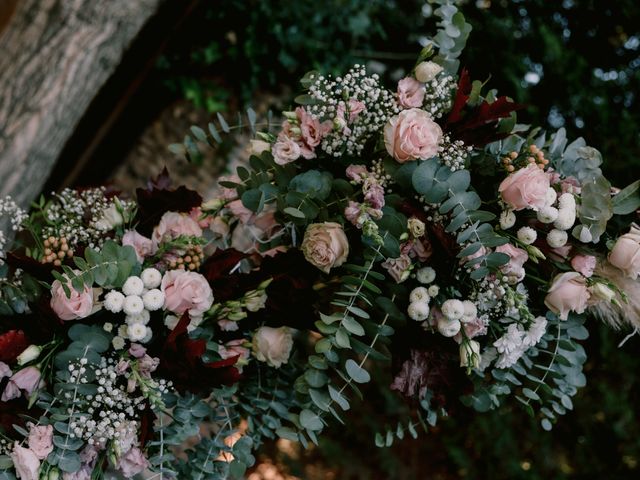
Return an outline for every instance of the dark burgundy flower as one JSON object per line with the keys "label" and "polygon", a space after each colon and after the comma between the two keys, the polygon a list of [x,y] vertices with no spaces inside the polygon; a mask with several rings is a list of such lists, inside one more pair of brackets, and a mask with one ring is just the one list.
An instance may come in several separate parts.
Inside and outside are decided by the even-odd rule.
{"label": "dark burgundy flower", "polygon": [[29,342],[23,330],[19,330],[11,330],[0,335],[0,361],[7,363],[11,363],[15,361],[16,357],[29,346]]}

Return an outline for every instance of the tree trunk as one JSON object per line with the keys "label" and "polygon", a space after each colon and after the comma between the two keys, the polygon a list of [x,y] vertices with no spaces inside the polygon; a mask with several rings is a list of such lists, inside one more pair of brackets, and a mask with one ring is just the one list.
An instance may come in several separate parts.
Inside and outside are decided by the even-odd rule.
{"label": "tree trunk", "polygon": [[26,206],[40,191],[66,142],[94,97],[116,68],[126,49],[163,0],[20,0],[13,11],[6,9],[4,27],[0,27],[0,196],[11,195],[21,206]]}

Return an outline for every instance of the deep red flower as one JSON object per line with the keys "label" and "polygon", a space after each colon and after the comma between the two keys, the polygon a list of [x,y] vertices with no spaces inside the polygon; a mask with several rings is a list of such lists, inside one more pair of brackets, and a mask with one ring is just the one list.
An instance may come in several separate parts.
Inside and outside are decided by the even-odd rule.
{"label": "deep red flower", "polygon": [[0,361],[7,363],[11,363],[15,361],[16,357],[29,346],[29,342],[25,334],[22,330],[12,330],[0,335]]}

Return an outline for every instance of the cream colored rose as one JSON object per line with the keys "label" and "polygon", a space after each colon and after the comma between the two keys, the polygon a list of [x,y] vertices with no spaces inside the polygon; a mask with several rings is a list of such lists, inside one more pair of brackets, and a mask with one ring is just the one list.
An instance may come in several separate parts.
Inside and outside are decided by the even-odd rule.
{"label": "cream colored rose", "polygon": [[347,238],[341,225],[334,222],[323,222],[309,225],[305,233],[301,248],[306,260],[324,272],[329,273],[330,269],[342,265],[347,259],[349,252],[349,246]]}
{"label": "cream colored rose", "polygon": [[421,159],[427,159],[437,155],[439,145],[443,136],[442,129],[430,116],[426,111],[416,108],[412,108],[390,118],[384,128],[384,141],[388,153],[400,163]]}
{"label": "cream colored rose", "polygon": [[555,277],[545,299],[545,305],[553,312],[559,315],[560,320],[566,320],[570,311],[578,313],[583,313],[587,307],[590,296],[585,277],[579,273],[575,272],[566,272]]}
{"label": "cream colored rose", "polygon": [[418,81],[425,83],[430,81],[434,79],[443,69],[443,67],[436,63],[431,61],[426,61],[420,63],[415,70],[415,76]]}
{"label": "cream colored rose", "polygon": [[640,273],[640,229],[632,226],[629,232],[619,237],[614,246],[609,256],[609,262],[616,267],[623,271],[626,276],[632,279],[636,279]]}
{"label": "cream colored rose", "polygon": [[264,362],[273,367],[278,368],[283,364],[287,363],[290,355],[293,344],[291,329],[287,327],[274,328],[263,326],[256,331],[253,336],[252,345],[253,354],[259,361]]}

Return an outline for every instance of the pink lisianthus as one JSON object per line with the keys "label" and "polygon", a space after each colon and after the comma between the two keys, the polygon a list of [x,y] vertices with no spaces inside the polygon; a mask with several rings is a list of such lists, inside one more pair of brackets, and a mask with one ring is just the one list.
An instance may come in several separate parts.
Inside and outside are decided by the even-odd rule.
{"label": "pink lisianthus", "polygon": [[122,246],[130,246],[135,250],[138,261],[142,263],[146,257],[153,255],[157,251],[157,247],[152,240],[140,234],[134,230],[129,230],[123,235],[122,242]]}
{"label": "pink lisianthus", "polygon": [[352,224],[358,228],[362,228],[362,224],[359,222],[362,212],[361,205],[356,202],[350,200],[348,205],[344,211],[345,218]]}
{"label": "pink lisianthus", "polygon": [[366,166],[357,164],[352,164],[347,167],[346,172],[346,176],[351,180],[358,182],[362,182],[364,178],[368,173]]}
{"label": "pink lisianthus", "polygon": [[232,358],[237,356],[238,358],[237,362],[239,362],[248,360],[251,352],[248,348],[244,346],[246,340],[242,339],[235,339],[228,342],[218,348],[218,353],[222,359],[227,359]]}
{"label": "pink lisianthus", "polygon": [[165,296],[165,308],[170,311],[179,315],[187,312],[192,316],[199,316],[205,313],[210,308],[213,303],[213,294],[211,288],[204,276],[198,273],[182,270],[172,270],[166,272],[163,277],[161,285],[161,289]]}
{"label": "pink lisianthus", "polygon": [[245,207],[241,200],[238,199],[228,203],[227,207],[235,217],[239,219],[243,224],[247,224],[251,222],[251,220],[255,218],[255,213],[246,207]]}
{"label": "pink lisianthus", "polygon": [[150,465],[143,453],[139,448],[133,447],[119,459],[117,467],[125,478],[131,478],[143,472]]}
{"label": "pink lisianthus", "polygon": [[319,145],[322,139],[331,129],[331,122],[326,121],[322,123],[316,118],[315,118],[302,107],[298,107],[295,111],[300,124],[301,138],[305,145],[309,147],[312,151]]}
{"label": "pink lisianthus", "polygon": [[566,320],[570,311],[578,313],[583,313],[587,307],[590,296],[587,286],[586,278],[578,272],[566,272],[555,277],[545,298],[545,305],[553,312],[559,315],[560,320]]}
{"label": "pink lisianthus", "polygon": [[281,165],[285,165],[298,159],[302,154],[300,145],[293,139],[282,132],[278,136],[277,140],[273,145],[271,150],[276,164]]}
{"label": "pink lisianthus", "polygon": [[373,209],[380,210],[385,204],[384,194],[385,195],[384,189],[379,183],[374,183],[366,182],[364,190],[365,190],[364,199]]}
{"label": "pink lisianthus", "polygon": [[166,212],[161,218],[160,222],[154,229],[152,236],[153,245],[157,246],[164,241],[171,240],[181,236],[202,237],[202,230],[199,224],[188,215],[177,212]]}
{"label": "pink lisianthus", "polygon": [[388,259],[384,262],[381,265],[397,283],[402,283],[409,277],[411,269],[412,262],[410,257],[406,253],[402,253],[399,258],[392,259]]}
{"label": "pink lisianthus", "polygon": [[29,432],[28,441],[29,448],[36,456],[40,460],[44,460],[53,450],[53,446],[52,442],[53,438],[53,425],[44,425],[36,426],[32,424],[29,424],[30,428]]}
{"label": "pink lisianthus", "polygon": [[528,255],[526,251],[516,247],[511,244],[507,244],[496,247],[496,252],[507,254],[510,258],[509,262],[501,267],[502,272],[510,279],[510,283],[516,283],[522,280],[525,275],[525,271],[523,267],[524,263],[528,260]]}
{"label": "pink lisianthus", "polygon": [[586,255],[578,254],[572,258],[571,263],[572,268],[583,275],[588,278],[592,276],[594,272],[596,265],[596,258],[591,255]]}
{"label": "pink lisianthus", "polygon": [[26,397],[30,397],[36,389],[44,385],[44,383],[41,378],[41,373],[39,369],[33,366],[30,366],[22,369],[12,375],[7,384],[0,400],[4,402],[20,397],[20,391],[22,391]]}
{"label": "pink lisianthus", "polygon": [[421,159],[427,159],[437,155],[439,145],[443,136],[442,129],[429,115],[426,111],[415,108],[403,111],[390,119],[384,127],[384,139],[387,152],[400,163]]}
{"label": "pink lisianthus", "polygon": [[500,183],[499,190],[503,200],[512,209],[517,211],[529,208],[536,210],[545,207],[547,200],[547,192],[550,187],[550,180],[548,174],[533,164],[529,164],[526,168],[523,168],[511,174]]}
{"label": "pink lisianthus", "polygon": [[17,475],[20,480],[39,480],[40,461],[34,452],[27,448],[21,447],[19,443],[16,442],[13,449],[10,454],[11,459],[13,462]]}
{"label": "pink lisianthus", "polygon": [[405,77],[398,82],[397,92],[398,98],[398,103],[405,108],[417,108],[421,107],[425,96],[425,85],[412,77]]}

